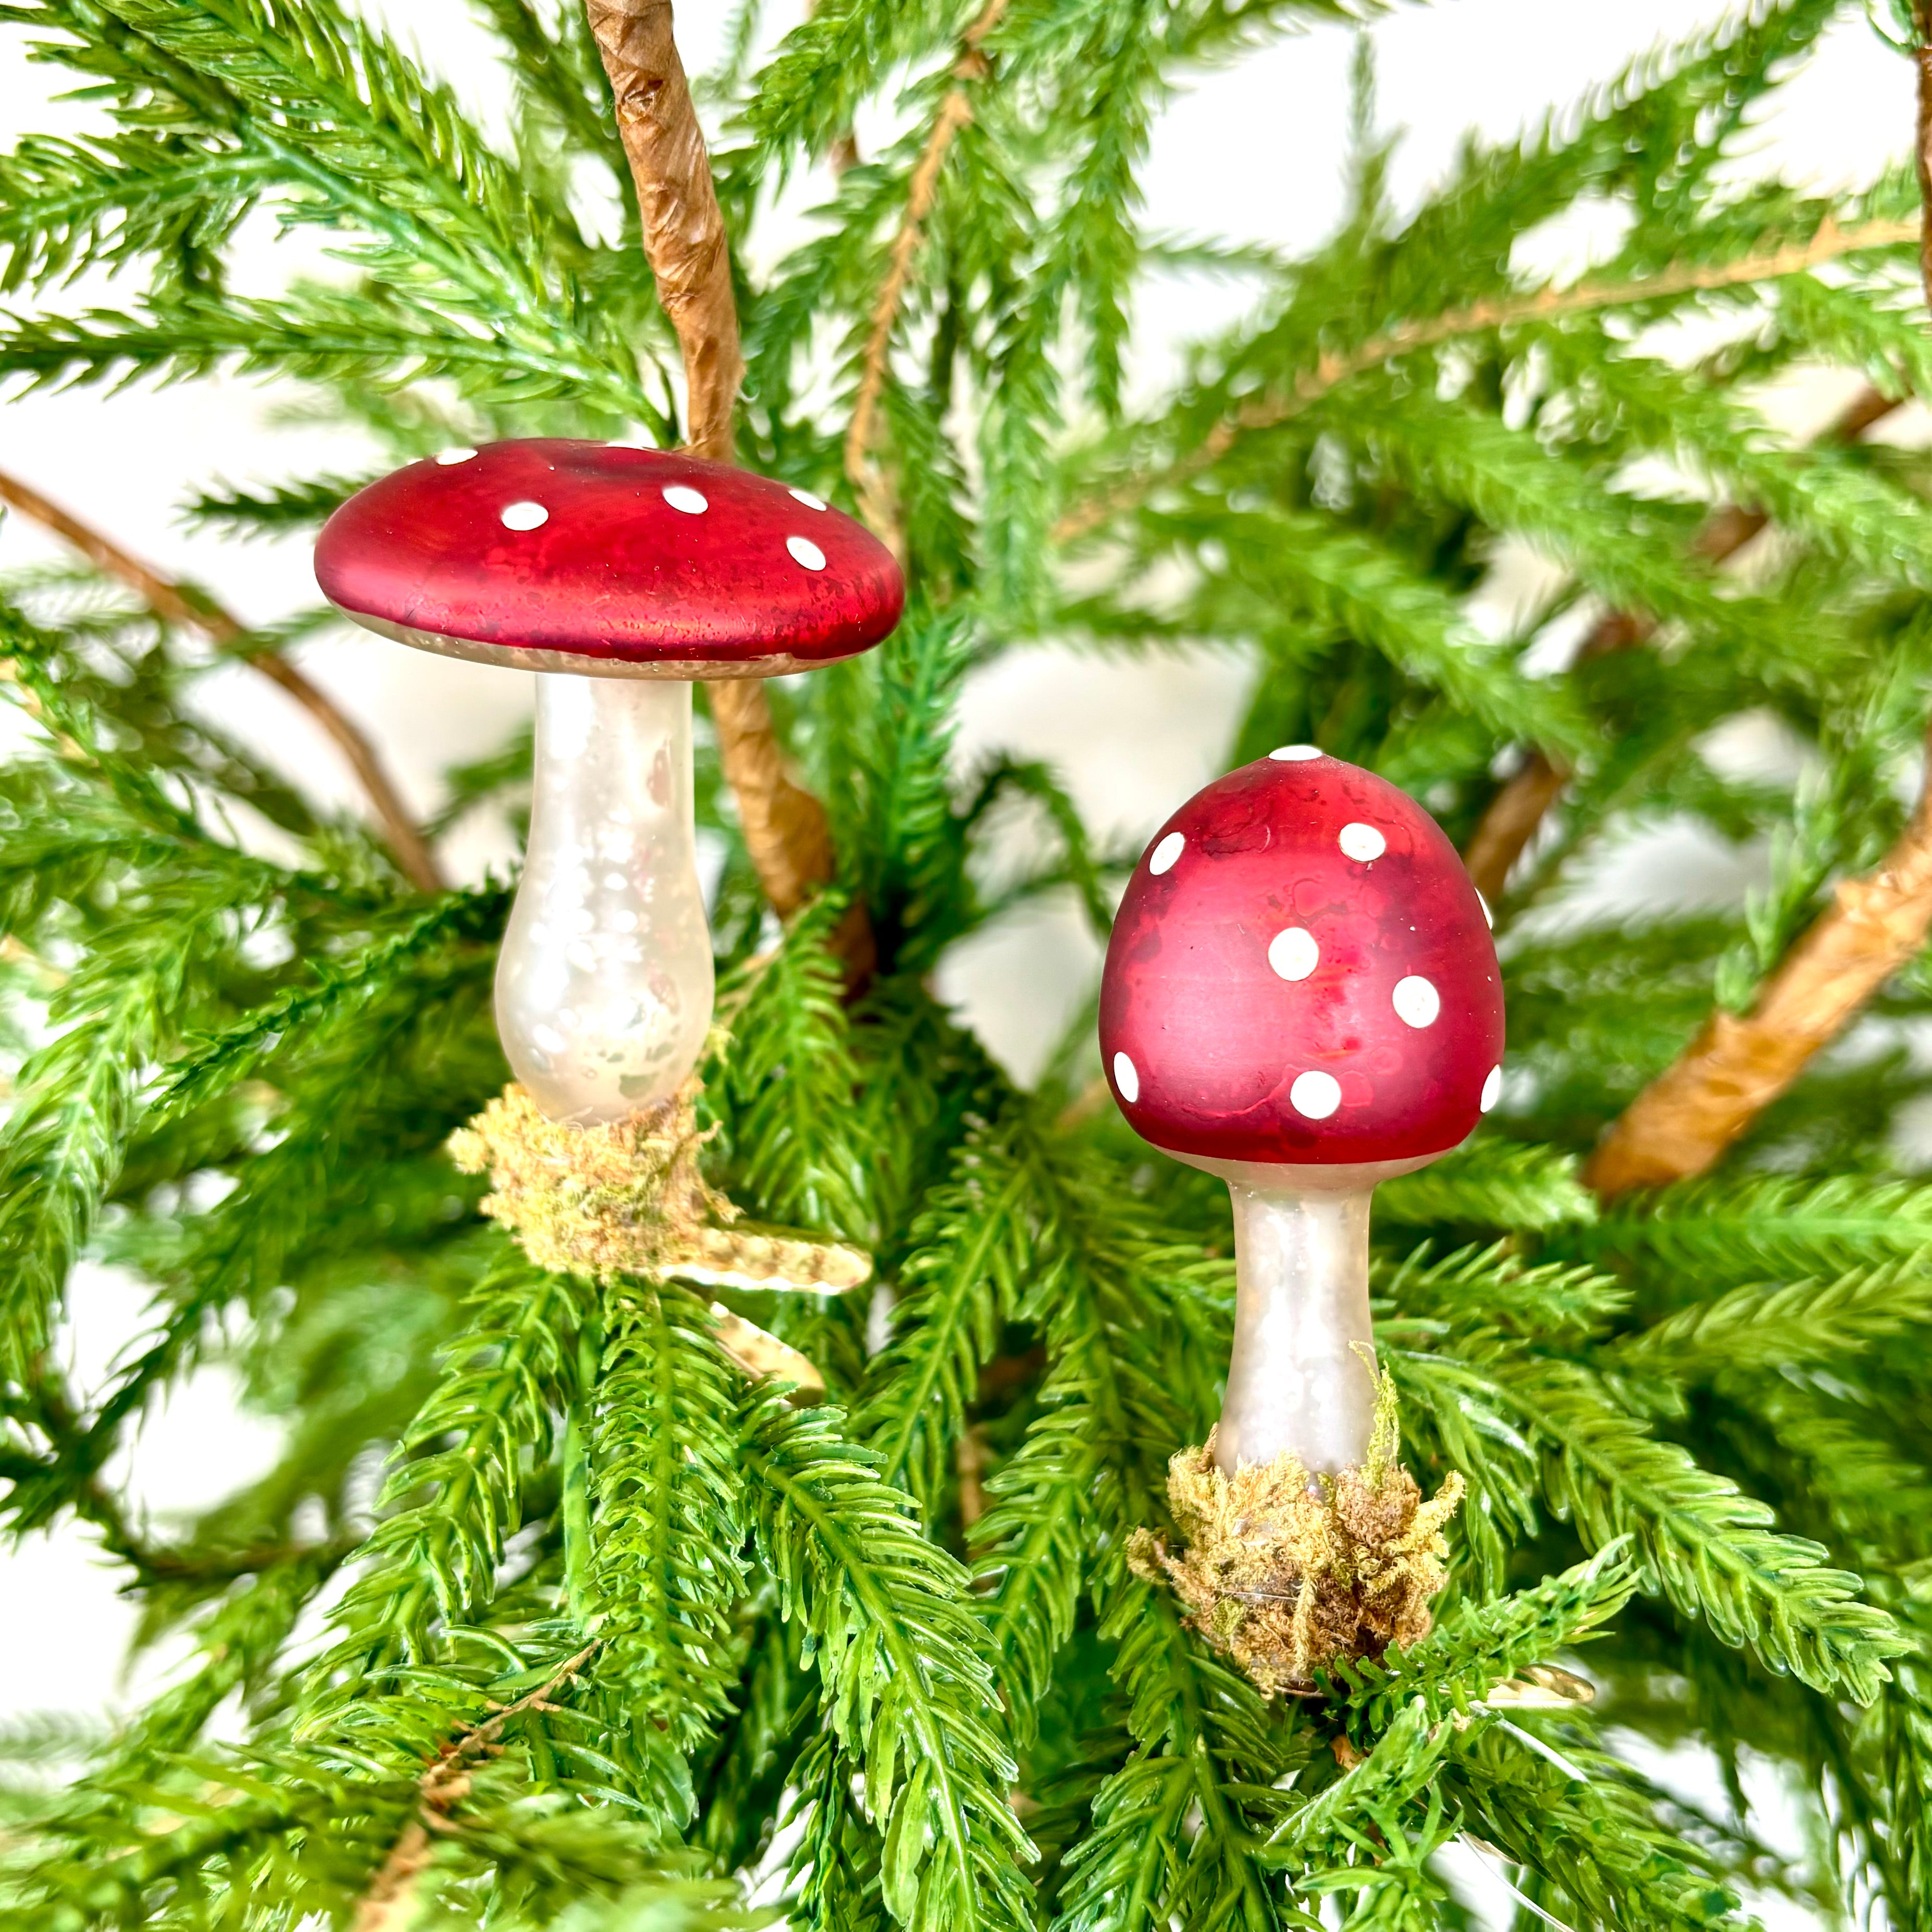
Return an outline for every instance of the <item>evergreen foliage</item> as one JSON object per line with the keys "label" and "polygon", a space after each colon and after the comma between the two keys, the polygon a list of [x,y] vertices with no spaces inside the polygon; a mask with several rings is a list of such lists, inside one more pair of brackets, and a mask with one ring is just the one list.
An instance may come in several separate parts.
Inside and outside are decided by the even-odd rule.
{"label": "evergreen foliage", "polygon": [[[826,1932],[1468,1924],[1451,1849],[1486,1861],[1527,1915],[1581,1931],[1744,1924],[1754,1895],[1932,1923],[1932,1194],[1902,1170],[1899,1139],[1926,1082],[1911,1024],[1932,1015],[1922,961],[1710,1179],[1600,1208],[1576,1178],[1596,1136],[1714,1004],[1746,1000],[1842,874],[1870,866],[1901,824],[1928,704],[1932,483],[1922,453],[1774,427],[1766,386],[1826,364],[1898,402],[1932,397],[1904,165],[1834,198],[1753,176],[1749,132],[1839,0],[1768,0],[1693,44],[1648,58],[1515,143],[1472,142],[1416,206],[1396,207],[1361,64],[1352,206],[1333,238],[1302,257],[1143,231],[1138,183],[1163,101],[1192,74],[1368,9],[1342,0],[826,0],[770,46],[752,0],[722,70],[700,79],[749,369],[739,453],[747,464],[856,506],[842,453],[880,292],[902,231],[912,242],[878,416],[884,492],[905,540],[911,597],[877,653],[772,694],[800,766],[828,804],[836,885],[784,930],[766,922],[714,756],[701,748],[701,812],[724,856],[716,926],[722,1027],[706,1063],[714,1176],[755,1217],[862,1243],[874,1254],[877,1306],[731,1294],[822,1370],[826,1401],[750,1383],[716,1343],[704,1300],[676,1281],[602,1288],[536,1272],[478,1211],[442,1145],[505,1080],[489,980],[508,895],[500,884],[425,898],[384,847],[228,740],[196,706],[208,654],[84,573],[22,574],[0,596],[5,688],[20,727],[0,768],[0,1519],[19,1537],[78,1520],[142,1603],[146,1638],[190,1634],[178,1678],[110,1735],[53,1714],[0,1737],[0,1928],[395,1926],[726,1930],[782,1912]],[[1225,1201],[1202,1177],[1148,1156],[1107,1106],[1083,1004],[1066,1045],[1024,1088],[934,999],[950,949],[1058,895],[1099,932],[1132,856],[1095,837],[1052,772],[1018,758],[961,770],[962,686],[1001,651],[1046,637],[1097,650],[1243,652],[1254,668],[1228,763],[1298,739],[1384,773],[1466,842],[1501,783],[1532,752],[1574,774],[1496,910],[1510,998],[1510,1082],[1463,1152],[1382,1192],[1376,1227],[1383,1350],[1415,1474],[1470,1484],[1434,1631],[1408,1652],[1340,1672],[1325,1696],[1268,1702],[1135,1579],[1124,1548],[1164,1518],[1167,1458],[1206,1432],[1226,1364],[1233,1294]],[[679,436],[675,346],[639,247],[596,51],[572,0],[478,0],[514,74],[512,124],[491,137],[413,56],[336,0],[0,0],[7,57],[53,62],[86,89],[101,130],[0,155],[0,371],[13,390],[250,370],[362,427],[384,458],[530,433]],[[118,1486],[164,1390],[226,1363],[253,1410],[284,1426],[274,1468],[165,1540]],[[1661,822],[1770,846],[1769,884],[1748,907],[1606,923],[1579,908],[1606,854]],[[1132,367],[1135,292],[1153,277],[1214,274],[1248,293],[1166,392],[1142,396]],[[151,1295],[148,1330],[77,1389],[60,1366],[76,1264],[131,1270]],[[184,511],[235,533],[311,526],[350,489],[335,473],[241,485],[184,473]],[[1738,1802],[1701,1809],[1647,1772],[1660,1752],[1702,1747],[1740,1802],[1743,1766],[1780,1772],[1809,1850],[1761,1844]],[[1509,541],[1556,566],[1555,589],[1508,635],[1480,633],[1467,596]],[[333,266],[244,294],[228,280],[241,224],[322,232]],[[1774,719],[1807,748],[1802,784],[1728,776],[1702,749],[1718,726]],[[1580,202],[1621,218],[1606,258],[1545,286],[1518,244]],[[1655,626],[1658,647],[1589,657],[1566,672],[1529,655],[1609,606]],[[483,806],[518,811],[527,737],[452,778],[433,832]],[[1730,499],[1775,525],[1742,573],[1720,572],[1696,532]],[[849,1002],[830,944],[854,898],[879,948],[876,976]],[[759,227],[784,183],[820,201],[800,245],[773,261]],[[1519,1694],[1558,1660],[1583,1663],[1595,1709]],[[915,227],[913,178],[956,90],[966,102]],[[836,170],[856,115],[884,104],[895,130]],[[71,303],[74,278],[111,270],[112,306]]]}

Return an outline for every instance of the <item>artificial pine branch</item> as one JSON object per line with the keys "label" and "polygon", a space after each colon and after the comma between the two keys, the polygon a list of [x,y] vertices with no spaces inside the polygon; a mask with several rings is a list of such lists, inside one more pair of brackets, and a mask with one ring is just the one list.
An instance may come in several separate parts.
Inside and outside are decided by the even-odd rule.
{"label": "artificial pine branch", "polygon": [[339,749],[357,776],[378,816],[400,869],[421,891],[434,893],[446,889],[433,854],[370,741],[325,692],[278,651],[250,647],[250,632],[226,610],[202,592],[189,593],[17,478],[0,472],[0,500],[64,538],[104,574],[129,586],[160,616],[170,623],[197,630],[273,681],[309,712]]}
{"label": "artificial pine branch", "polygon": [[1630,280],[1582,281],[1569,288],[1548,286],[1522,295],[1490,299],[1390,329],[1348,351],[1325,352],[1282,393],[1258,396],[1213,426],[1196,448],[1156,470],[1130,474],[1096,491],[1055,522],[1052,535],[1058,542],[1072,542],[1144,502],[1157,490],[1183,486],[1226,458],[1244,434],[1281,427],[1342,385],[1403,356],[1525,323],[1541,322],[1602,310],[1664,304],[1688,295],[1742,287],[1800,275],[1848,256],[1894,248],[1920,238],[1920,223],[1880,219],[1845,229],[1828,216],[1808,239],[1715,264],[1686,261]]}
{"label": "artificial pine branch", "polygon": [[582,1671],[599,1647],[593,1642],[564,1662],[539,1686],[485,1720],[446,1742],[418,1781],[418,1810],[392,1845],[356,1910],[352,1932],[401,1932],[418,1912],[417,1888],[433,1855],[433,1832],[445,1828],[448,1815],[470,1793],[473,1768],[492,1753],[510,1722],[526,1712],[542,1712],[551,1708],[550,1701]]}
{"label": "artificial pine branch", "polygon": [[[1520,770],[1498,790],[1464,849],[1464,861],[1476,886],[1492,904],[1502,902],[1510,872],[1568,782],[1568,776],[1542,747],[1533,747]],[[1694,553],[1714,566],[1725,562],[1753,541],[1771,522],[1764,510],[1727,502],[1713,511],[1693,542]],[[1642,614],[1612,610],[1598,620],[1580,647],[1576,661],[1580,665],[1646,643],[1655,634],[1655,622]],[[1900,406],[1900,400],[1869,386],[1844,407],[1821,440],[1827,444],[1853,443]]]}
{"label": "artificial pine branch", "polygon": [[[1718,1007],[1676,1061],[1646,1088],[1612,1124],[1586,1163],[1582,1178],[1603,1199],[1703,1174],[1840,1032],[1881,986],[1918,953],[1932,924],[1932,741],[1928,741],[1919,802],[1911,820],[1874,874],[1840,884],[1834,905],[1815,922],[1760,988],[1748,1012],[1736,1017]],[[1922,287],[1932,301],[1932,58],[1925,52],[1932,10],[1918,8],[1918,126],[1915,152],[1923,206],[1919,226]]]}

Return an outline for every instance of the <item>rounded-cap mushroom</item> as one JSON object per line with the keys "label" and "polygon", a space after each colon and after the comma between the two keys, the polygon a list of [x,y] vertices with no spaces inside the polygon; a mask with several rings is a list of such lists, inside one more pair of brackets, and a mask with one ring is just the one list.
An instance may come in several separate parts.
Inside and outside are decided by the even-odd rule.
{"label": "rounded-cap mushroom", "polygon": [[892,632],[903,608],[904,584],[890,553],[856,523],[809,493],[723,465],[625,444],[538,438],[446,451],[381,478],[341,505],[320,533],[314,564],[321,590],[340,611],[368,629],[439,653],[538,671],[532,818],[525,866],[500,957],[496,987],[498,1029],[517,1078],[552,1118],[586,1124],[617,1119],[675,1095],[700,1056],[712,1009],[714,968],[694,855],[689,686],[692,680],[772,676],[832,662],[870,647]]}
{"label": "rounded-cap mushroom", "polygon": [[1100,1040],[1105,1071],[1127,1122],[1150,1143],[1228,1180],[1234,1206],[1238,1286],[1235,1347],[1215,1454],[1226,1471],[1293,1451],[1312,1474],[1360,1465],[1372,1437],[1375,1396],[1368,1290],[1368,1210],[1374,1186],[1453,1150],[1499,1097],[1504,1028],[1500,977],[1485,908],[1449,840],[1424,809],[1384,779],[1306,746],[1288,746],[1214,782],[1162,826],[1128,886],[1111,934],[1100,998]]}

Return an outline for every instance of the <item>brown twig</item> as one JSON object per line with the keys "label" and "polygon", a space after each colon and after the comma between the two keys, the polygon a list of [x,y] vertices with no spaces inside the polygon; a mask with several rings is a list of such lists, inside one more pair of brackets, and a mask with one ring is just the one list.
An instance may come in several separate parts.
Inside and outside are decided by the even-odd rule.
{"label": "brown twig", "polygon": [[[1534,749],[1517,772],[1498,790],[1464,851],[1464,862],[1478,890],[1492,902],[1501,899],[1510,872],[1568,783],[1569,774],[1540,749]],[[1770,520],[1762,510],[1729,504],[1713,510],[1692,546],[1696,556],[1714,564],[1729,560],[1764,530]],[[1586,639],[1577,658],[1580,663],[1642,644],[1655,634],[1655,622],[1643,614],[1612,610],[1600,619]],[[1852,443],[1901,404],[1868,386],[1840,413],[1821,440],[1828,443]]]}
{"label": "brown twig", "polygon": [[[1918,952],[1932,927],[1932,733],[1928,731],[1921,798],[1904,830],[1873,874],[1840,884],[1831,906],[1816,918],[1761,986],[1750,1010],[1740,1018],[1718,1009],[1678,1059],[1642,1092],[1611,1126],[1582,1171],[1582,1180],[1606,1201],[1635,1189],[1660,1186],[1703,1173],[1803,1072],[1814,1055],[1832,1041],[1879,988]],[[1927,299],[1932,302],[1932,0],[1916,0],[1918,25],[1917,152],[1922,200],[1920,260]]]}
{"label": "brown twig", "polygon": [[446,890],[433,855],[371,744],[328,696],[277,652],[247,647],[248,628],[214,601],[184,588],[121,549],[105,536],[18,479],[0,472],[0,500],[63,538],[102,572],[130,587],[158,616],[170,624],[193,628],[274,682],[312,716],[352,767],[380,821],[399,866],[415,885],[428,893]]}
{"label": "brown twig", "polygon": [[1860,250],[1893,246],[1918,236],[1916,223],[1876,220],[1845,229],[1828,218],[1810,240],[1725,264],[1681,264],[1641,279],[1544,288],[1520,296],[1492,298],[1423,320],[1402,324],[1346,352],[1328,352],[1296,378],[1288,392],[1263,392],[1217,423],[1197,448],[1164,466],[1131,472],[1065,513],[1051,531],[1054,541],[1063,543],[1090,532],[1122,511],[1136,507],[1159,488],[1186,482],[1217,462],[1244,433],[1273,428],[1293,418],[1343,382],[1404,354],[1512,325],[1789,277]]}
{"label": "brown twig", "polygon": [[893,244],[888,270],[875,301],[859,387],[844,449],[844,468],[869,528],[897,549],[903,548],[887,487],[871,454],[880,400],[885,385],[891,338],[908,287],[924,224],[932,210],[943,163],[956,135],[974,119],[967,83],[986,78],[991,69],[982,46],[1006,10],[1009,0],[989,0],[964,35],[961,54],[952,70],[954,82],[944,96],[908,186],[908,202]]}
{"label": "brown twig", "polygon": [[[743,370],[727,237],[703,138],[674,35],[671,0],[585,0],[586,14],[614,92],[618,130],[629,164],[642,221],[644,242],[662,303],[679,338],[687,376],[688,447],[711,460],[732,460],[734,410]],[[722,769],[736,800],[746,847],[767,897],[781,918],[790,918],[833,874],[833,848],[824,806],[789,776],[760,680],[714,681],[709,691]],[[870,970],[871,934],[861,914],[848,917],[838,941],[855,977]]]}
{"label": "brown twig", "polygon": [[592,1642],[558,1668],[544,1684],[446,1745],[418,1781],[418,1814],[400,1834],[357,1906],[351,1932],[400,1932],[416,1914],[417,1886],[432,1856],[433,1834],[449,1830],[449,1814],[470,1790],[472,1767],[496,1750],[508,1720],[527,1712],[547,1710],[551,1697],[574,1678],[599,1646]]}

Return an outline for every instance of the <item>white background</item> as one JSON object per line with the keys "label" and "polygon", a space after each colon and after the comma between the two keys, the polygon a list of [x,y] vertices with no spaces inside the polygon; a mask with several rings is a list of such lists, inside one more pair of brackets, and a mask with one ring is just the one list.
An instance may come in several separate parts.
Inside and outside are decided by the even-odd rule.
{"label": "white background", "polygon": [[[184,530],[176,508],[191,484],[281,478],[366,460],[354,436],[272,421],[286,393],[221,378],[170,388],[30,395],[0,406],[0,464],[171,572],[200,580],[248,620],[270,620],[315,601],[302,541],[239,543]],[[1406,130],[1393,176],[1398,200],[1411,200],[1445,169],[1466,128],[1506,137],[1553,105],[1566,108],[1647,48],[1724,16],[1725,8],[1667,0],[1452,0],[1432,9],[1406,8],[1374,27],[1382,122]],[[1248,677],[1238,658],[1204,653],[1123,666],[1041,647],[1014,652],[970,688],[962,758],[1004,748],[1054,763],[1098,829],[1138,838],[1215,770]],[[1346,30],[1324,27],[1190,84],[1160,118],[1147,182],[1147,228],[1306,247],[1321,241],[1340,211],[1351,41]],[[0,1713],[118,1708],[170,1667],[170,1655],[152,1658],[125,1683],[121,1658],[134,1617],[82,1534],[65,1530],[0,1557]],[[529,705],[524,676],[429,656],[346,632],[304,647],[301,661],[373,734],[418,810],[433,808],[442,768],[496,746]],[[1834,31],[1750,139],[1744,164],[1816,184],[1862,182],[1907,147],[1912,108],[1909,68],[1856,15]],[[1036,1064],[1085,985],[1094,956],[1076,917],[1062,908],[982,940],[948,965],[943,984],[1022,1074]],[[168,1512],[207,1504],[266,1463],[274,1445],[266,1430],[236,1414],[219,1375],[203,1375],[177,1394],[142,1441],[136,1490],[164,1528]],[[337,760],[301,712],[240,667],[220,674],[208,700],[331,799],[352,800]],[[500,109],[502,81],[458,0],[392,0],[376,8],[488,113]],[[1143,298],[1136,384],[1145,394],[1173,369],[1173,343],[1226,314],[1232,293],[1200,283],[1155,284]],[[68,77],[25,61],[22,38],[0,32],[0,140],[91,125],[87,111],[50,100]],[[92,1274],[79,1285],[75,1355],[83,1382],[95,1379],[140,1322],[140,1300],[125,1285]],[[678,28],[688,66],[701,70],[720,42],[727,0],[681,0]],[[1735,891],[1742,874],[1726,856],[1702,850],[1676,868],[1685,891]],[[470,830],[446,856],[469,877],[508,855],[500,829]],[[273,286],[288,259],[263,224],[250,230],[244,286]],[[1587,223],[1538,240],[1539,262],[1574,266],[1590,243]],[[0,568],[53,552],[17,520],[0,529]],[[1839,392],[1827,385],[1785,398],[1786,410],[1822,420]],[[117,292],[87,282],[73,300],[113,300]],[[799,10],[774,0],[781,24]]]}

